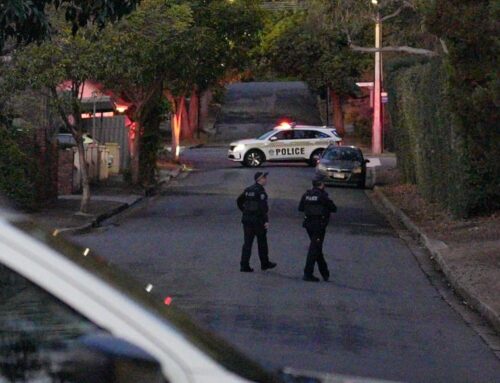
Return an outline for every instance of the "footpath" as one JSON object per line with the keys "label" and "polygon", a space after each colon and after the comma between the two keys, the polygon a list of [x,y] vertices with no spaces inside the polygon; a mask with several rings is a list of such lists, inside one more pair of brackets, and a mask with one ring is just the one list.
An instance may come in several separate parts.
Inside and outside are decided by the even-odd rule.
{"label": "footpath", "polygon": [[158,193],[162,187],[172,179],[177,177],[186,169],[181,165],[168,164],[167,166],[162,166],[159,171],[159,181],[156,186],[148,189],[132,186],[125,182],[122,175],[112,176],[107,181],[91,186],[91,199],[88,214],[79,213],[81,195],[61,195],[53,203],[30,215],[36,221],[50,231],[55,231],[59,234],[82,233],[99,226],[101,222],[134,206],[149,197]]}
{"label": "footpath", "polygon": [[[415,185],[401,184],[394,154],[373,155],[367,147],[362,147],[365,157],[378,159],[381,165],[376,168],[376,185],[373,190],[373,194],[384,207],[394,214],[410,233],[420,241],[445,276],[449,284],[462,299],[463,303],[477,311],[489,322],[496,333],[500,335],[500,213],[496,212],[490,216],[467,219],[456,219],[437,205],[425,201],[419,194]],[[500,344],[490,345],[500,358]]]}

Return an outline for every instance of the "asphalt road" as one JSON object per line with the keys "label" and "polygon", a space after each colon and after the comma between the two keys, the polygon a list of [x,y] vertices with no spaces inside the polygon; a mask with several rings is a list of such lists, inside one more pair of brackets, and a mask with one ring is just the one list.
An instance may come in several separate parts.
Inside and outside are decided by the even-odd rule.
{"label": "asphalt road", "polygon": [[309,186],[313,170],[303,165],[271,165],[264,168],[270,172],[267,189],[270,197],[270,259],[278,263],[277,269],[261,273],[255,251],[251,261],[257,272],[250,274],[238,272],[242,240],[242,230],[235,200],[241,189],[251,183],[254,171],[225,161],[225,149],[202,149],[184,151],[183,158],[199,168],[188,177],[174,182],[163,196],[114,225],[109,225],[98,231],[75,237],[75,241],[90,247],[131,273],[143,284],[152,283],[156,293],[173,296],[173,302],[208,327],[266,366],[277,369],[283,366],[410,382],[500,382],[500,362],[482,340],[444,300],[422,271],[412,252],[373,205],[362,190],[346,188],[328,188],[339,209],[329,226],[324,251],[332,274],[330,283],[308,283],[301,280],[308,242],[297,207],[300,196]]}

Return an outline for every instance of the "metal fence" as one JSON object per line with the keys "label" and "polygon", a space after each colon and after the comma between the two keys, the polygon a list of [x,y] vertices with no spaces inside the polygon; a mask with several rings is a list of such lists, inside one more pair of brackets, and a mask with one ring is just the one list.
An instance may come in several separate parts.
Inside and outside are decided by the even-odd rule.
{"label": "metal fence", "polygon": [[92,118],[84,121],[84,127],[95,140],[99,141],[99,143],[104,145],[107,143],[115,143],[119,145],[120,149],[120,170],[127,168],[130,159],[129,138],[129,129],[126,127],[125,116],[101,117],[97,115],[94,122]]}

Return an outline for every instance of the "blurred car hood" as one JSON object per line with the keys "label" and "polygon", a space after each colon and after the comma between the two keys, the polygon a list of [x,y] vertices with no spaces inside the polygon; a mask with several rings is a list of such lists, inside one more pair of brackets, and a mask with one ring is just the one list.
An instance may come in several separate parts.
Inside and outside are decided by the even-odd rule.
{"label": "blurred car hood", "polygon": [[282,370],[285,383],[357,383],[396,383],[395,381],[391,381],[369,378],[356,377],[331,373],[324,373],[305,370],[301,370],[287,367]]}

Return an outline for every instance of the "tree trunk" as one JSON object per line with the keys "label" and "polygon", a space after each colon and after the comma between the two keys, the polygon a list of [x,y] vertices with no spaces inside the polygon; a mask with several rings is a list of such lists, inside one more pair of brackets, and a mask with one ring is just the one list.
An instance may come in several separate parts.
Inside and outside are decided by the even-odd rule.
{"label": "tree trunk", "polygon": [[183,96],[175,98],[171,96],[169,97],[170,101],[173,105],[174,112],[173,113],[171,122],[172,140],[172,145],[171,149],[173,158],[175,162],[179,162],[180,146],[180,138],[182,123],[182,117],[184,113],[185,101],[185,97]]}
{"label": "tree trunk", "polygon": [[182,103],[182,108],[180,108],[181,112],[181,120],[180,137],[183,138],[190,138],[189,131],[189,118],[188,111],[186,105],[187,103],[185,97],[183,97],[183,100],[178,102]]}
{"label": "tree trunk", "polygon": [[139,173],[139,182],[145,187],[153,185],[157,182],[156,176],[157,174],[157,154],[160,147],[160,134],[161,112],[161,97],[158,97],[156,103],[152,100],[148,108],[142,116],[141,124],[142,128],[140,138]]}
{"label": "tree trunk", "polygon": [[197,90],[193,88],[191,95],[189,105],[189,138],[193,138],[195,134],[199,129],[199,95]]}
{"label": "tree trunk", "polygon": [[338,134],[342,137],[345,135],[344,119],[341,99],[338,93],[330,89],[331,100],[332,104],[333,124],[336,129]]}
{"label": "tree trunk", "polygon": [[146,187],[155,183],[156,166],[159,138],[160,112],[161,114],[160,106],[163,93],[163,87],[162,83],[158,83],[156,87],[150,88],[142,100],[135,103],[135,109],[133,114],[134,128],[133,135],[131,142],[131,160],[130,167],[132,184],[139,184]]}
{"label": "tree trunk", "polygon": [[70,131],[76,143],[80,169],[82,188],[82,197],[80,207],[80,212],[84,213],[88,213],[89,209],[91,195],[90,194],[90,186],[87,162],[85,158],[85,149],[83,143],[83,138],[79,95],[80,83],[76,82],[72,84],[73,93],[72,108],[73,115],[71,120],[66,111],[62,106],[63,104],[59,98],[56,87],[50,87],[49,90],[56,104],[60,117],[64,123],[65,127]]}
{"label": "tree trunk", "polygon": [[80,133],[74,137],[76,141],[77,145],[77,151],[79,160],[81,176],[82,190],[82,197],[80,207],[80,212],[84,213],[88,213],[89,209],[90,201],[90,187],[88,170],[88,166],[85,157],[85,151],[83,143],[83,138],[81,133]]}
{"label": "tree trunk", "polygon": [[209,112],[209,106],[212,99],[212,92],[209,90],[205,90],[201,95],[199,101],[199,117],[198,132],[205,132],[206,134],[206,126],[208,118]]}
{"label": "tree trunk", "polygon": [[131,182],[134,186],[139,183],[140,156],[140,132],[142,128],[142,124],[138,118],[131,127],[133,130],[131,141],[130,156],[131,154],[130,162]]}

